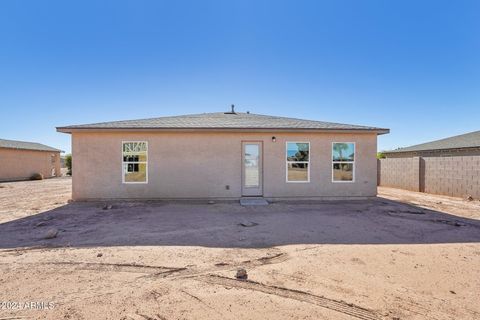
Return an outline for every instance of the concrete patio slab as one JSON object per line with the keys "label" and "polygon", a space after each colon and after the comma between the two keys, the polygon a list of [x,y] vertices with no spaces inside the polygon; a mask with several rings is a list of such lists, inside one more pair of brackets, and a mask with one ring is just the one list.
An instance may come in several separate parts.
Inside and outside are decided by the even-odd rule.
{"label": "concrete patio slab", "polygon": [[240,204],[243,206],[259,206],[268,205],[269,203],[263,198],[241,198],[240,200]]}

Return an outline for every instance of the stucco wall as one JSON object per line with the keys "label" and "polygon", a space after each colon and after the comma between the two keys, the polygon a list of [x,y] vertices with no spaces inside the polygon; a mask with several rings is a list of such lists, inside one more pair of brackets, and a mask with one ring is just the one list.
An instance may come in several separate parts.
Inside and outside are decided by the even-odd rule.
{"label": "stucco wall", "polygon": [[[0,158],[1,162],[0,167],[0,181],[8,181],[29,179],[32,174],[37,173],[41,173],[46,178],[52,177],[52,169],[55,169],[55,175],[60,176],[60,152],[26,150],[16,149],[0,148]],[[54,155],[55,162],[52,164],[52,155]]]}
{"label": "stucco wall", "polygon": [[[186,198],[241,198],[241,175],[242,155],[241,142],[247,140],[263,141],[263,161],[264,186],[263,193],[266,198],[303,197],[307,198],[324,197],[363,197],[376,195],[377,174],[376,167],[376,134],[367,133],[357,134],[291,133],[225,133],[221,132],[199,133],[173,133],[163,132],[113,133],[77,132],[72,134],[73,168],[73,199],[132,198],[155,199]],[[122,141],[148,141],[148,184],[122,184]],[[286,183],[285,145],[286,141],[310,141],[310,183]],[[331,142],[356,142],[355,183],[332,183]],[[272,142],[271,136],[276,136],[276,142]],[[228,191],[226,185],[230,186]]]}

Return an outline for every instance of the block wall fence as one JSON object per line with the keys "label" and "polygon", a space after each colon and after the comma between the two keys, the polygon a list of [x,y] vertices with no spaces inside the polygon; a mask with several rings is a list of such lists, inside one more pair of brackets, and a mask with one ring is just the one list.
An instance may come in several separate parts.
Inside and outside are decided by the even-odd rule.
{"label": "block wall fence", "polygon": [[378,160],[378,185],[383,186],[403,189],[420,192],[458,197],[465,197],[469,195],[476,199],[480,199],[480,156],[452,156],[450,157],[423,157],[401,158],[390,158]]}

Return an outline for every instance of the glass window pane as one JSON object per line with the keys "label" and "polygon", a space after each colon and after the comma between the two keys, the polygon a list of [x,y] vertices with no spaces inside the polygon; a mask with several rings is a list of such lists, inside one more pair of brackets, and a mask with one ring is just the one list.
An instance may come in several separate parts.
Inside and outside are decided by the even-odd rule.
{"label": "glass window pane", "polygon": [[143,162],[147,161],[147,154],[146,152],[138,153],[128,153],[124,152],[123,155],[124,162]]}
{"label": "glass window pane", "polygon": [[147,157],[146,142],[129,142],[123,144],[123,161],[126,162],[145,162],[147,161]]}
{"label": "glass window pane", "polygon": [[259,144],[246,144],[245,147],[244,161],[245,181],[244,180],[245,187],[259,187]]}
{"label": "glass window pane", "polygon": [[332,147],[332,151],[333,161],[354,161],[354,158],[355,148],[353,143],[334,143]]}
{"label": "glass window pane", "polygon": [[288,177],[288,181],[308,181],[308,163],[288,163],[287,170]]}
{"label": "glass window pane", "polygon": [[288,142],[287,145],[287,160],[290,161],[309,161],[309,144],[307,143],[298,143]]}
{"label": "glass window pane", "polygon": [[353,181],[353,163],[334,163],[333,166],[333,180],[336,181]]}
{"label": "glass window pane", "polygon": [[123,152],[127,154],[129,154],[142,153],[147,151],[147,146],[146,142],[140,142],[142,141],[138,142],[127,142],[123,143]]}
{"label": "glass window pane", "polygon": [[147,164],[143,163],[139,163],[141,164],[124,164],[124,181],[127,182],[146,182],[146,168]]}
{"label": "glass window pane", "polygon": [[123,154],[124,162],[130,162],[147,161],[147,146],[146,142],[125,142],[127,143],[123,143]]}

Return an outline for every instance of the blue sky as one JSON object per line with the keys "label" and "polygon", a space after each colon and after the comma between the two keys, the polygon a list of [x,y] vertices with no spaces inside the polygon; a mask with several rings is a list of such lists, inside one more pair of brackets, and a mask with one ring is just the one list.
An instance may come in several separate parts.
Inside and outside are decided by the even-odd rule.
{"label": "blue sky", "polygon": [[63,125],[227,110],[233,102],[239,111],[386,127],[392,132],[379,138],[379,149],[395,148],[480,129],[480,1],[248,1],[29,1],[5,0],[0,2],[0,138],[41,142],[70,151],[70,136],[56,132],[54,127]]}

